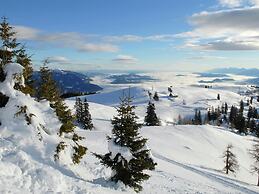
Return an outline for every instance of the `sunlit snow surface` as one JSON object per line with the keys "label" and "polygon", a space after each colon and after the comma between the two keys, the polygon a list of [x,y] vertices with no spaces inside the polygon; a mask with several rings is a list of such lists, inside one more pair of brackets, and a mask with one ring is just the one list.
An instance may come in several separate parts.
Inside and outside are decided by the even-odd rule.
{"label": "sunlit snow surface", "polygon": [[[2,109],[0,117],[6,119],[4,127],[0,125],[0,193],[87,193],[95,194],[134,193],[133,189],[127,188],[120,183],[116,184],[108,181],[111,171],[105,167],[90,153],[95,152],[101,154],[108,153],[108,145],[106,136],[111,134],[112,127],[109,120],[116,114],[116,107],[123,92],[127,93],[129,85],[131,95],[134,96],[133,103],[137,106],[136,111],[140,122],[143,122],[146,110],[146,106],[149,99],[147,91],[153,92],[157,91],[160,97],[160,101],[155,103],[157,115],[161,119],[163,126],[159,127],[143,127],[140,134],[149,139],[148,146],[151,150],[153,159],[158,163],[155,171],[149,172],[151,178],[143,184],[143,193],[149,194],[178,193],[258,193],[259,189],[255,186],[258,176],[249,174],[252,161],[248,153],[254,138],[250,136],[240,136],[222,127],[204,126],[174,126],[179,114],[183,117],[193,117],[195,108],[201,109],[204,113],[211,106],[220,106],[225,102],[237,105],[241,99],[245,100],[245,96],[241,96],[237,93],[251,88],[233,83],[215,83],[210,90],[198,85],[198,80],[205,79],[189,73],[178,77],[176,73],[148,73],[158,81],[128,85],[113,85],[104,77],[98,76],[93,78],[94,82],[104,87],[104,91],[95,95],[87,96],[95,128],[92,132],[76,128],[78,133],[86,138],[83,142],[88,148],[87,154],[79,165],[72,165],[67,157],[70,153],[64,153],[63,163],[55,163],[52,158],[58,139],[56,133],[60,125],[49,106],[46,102],[38,103],[29,97],[19,100],[13,100],[13,107],[18,103],[26,104],[39,118],[40,122],[44,122],[47,128],[52,129],[50,135],[44,134],[43,141],[39,141],[33,127],[29,126],[19,118],[10,117],[15,112],[12,108],[4,110],[11,113],[5,113]],[[240,169],[236,175],[231,174],[227,176],[222,172],[224,165],[221,155],[228,143],[232,143],[240,165]],[[175,99],[168,98],[167,88],[172,85],[173,92],[179,96]],[[65,102],[73,109],[75,100],[71,98]],[[236,75],[233,79],[240,80],[247,79]],[[221,96],[221,101],[215,100],[219,92]],[[20,120],[17,125],[11,124]]]}

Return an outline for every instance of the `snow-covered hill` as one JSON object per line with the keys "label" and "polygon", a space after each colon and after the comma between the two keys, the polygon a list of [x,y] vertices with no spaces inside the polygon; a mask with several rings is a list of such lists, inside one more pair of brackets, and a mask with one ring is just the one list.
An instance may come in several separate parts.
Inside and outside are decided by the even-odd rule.
{"label": "snow-covered hill", "polygon": [[[236,93],[238,86],[221,83],[210,89],[203,88],[196,85],[199,79],[192,74],[181,77],[173,76],[166,73],[161,76],[155,73],[153,77],[161,81],[139,84],[132,86],[130,92],[134,97],[133,102],[137,107],[136,112],[141,123],[144,118],[148,99],[147,90],[157,91],[161,101],[155,102],[157,113],[165,126],[153,127],[143,127],[140,132],[142,136],[148,138],[148,146],[151,150],[152,156],[158,164],[155,171],[149,172],[151,178],[143,184],[143,194],[191,193],[252,193],[259,193],[259,188],[255,186],[258,176],[250,174],[250,166],[253,162],[248,153],[253,143],[254,137],[250,136],[241,136],[224,128],[206,125],[202,126],[196,126],[172,125],[176,120],[179,114],[183,116],[193,116],[195,108],[200,108],[205,111],[209,106],[217,106],[224,102],[231,104],[238,104],[240,100],[244,98]],[[60,140],[57,133],[60,124],[47,102],[37,102],[28,96],[18,93],[8,102],[11,108],[0,108],[0,119],[4,121],[0,128],[0,193],[82,193],[101,194],[134,193],[133,189],[127,188],[120,183],[114,184],[108,180],[111,171],[101,165],[99,161],[91,153],[106,153],[108,149],[106,136],[110,134],[112,127],[109,120],[117,113],[115,107],[119,102],[119,97],[124,93],[128,93],[128,86],[123,85],[113,86],[103,84],[104,91],[99,94],[87,96],[89,103],[95,129],[91,132],[76,127],[75,132],[86,138],[81,142],[89,149],[79,165],[73,165],[68,158],[70,154],[68,150],[63,153],[63,162],[55,162],[53,158],[56,146]],[[224,164],[221,156],[228,143],[232,143],[240,165],[240,170],[235,174],[225,175],[222,171]],[[28,125],[21,115],[17,117],[12,116],[18,111],[16,105],[26,105],[30,112],[36,115],[35,121],[45,125],[46,130],[40,129],[42,140],[40,140],[34,126]],[[178,96],[175,100],[168,98],[167,86],[174,85],[173,90]],[[70,98],[66,102],[73,110],[75,98]],[[219,92],[221,96],[221,101],[215,100]],[[21,101],[15,100],[18,95],[22,95]],[[245,85],[241,89],[247,89]]]}

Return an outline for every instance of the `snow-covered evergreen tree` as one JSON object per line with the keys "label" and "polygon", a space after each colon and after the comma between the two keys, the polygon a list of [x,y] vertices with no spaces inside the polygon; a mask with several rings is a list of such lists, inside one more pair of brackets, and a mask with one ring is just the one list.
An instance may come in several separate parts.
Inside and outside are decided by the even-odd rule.
{"label": "snow-covered evergreen tree", "polygon": [[[58,117],[62,124],[59,131],[59,135],[62,136],[65,134],[72,136],[72,140],[77,144],[73,146],[74,150],[74,153],[72,158],[74,163],[79,163],[81,158],[85,155],[87,148],[78,144],[78,141],[83,139],[82,138],[74,132],[74,118],[71,111],[60,96],[59,91],[50,71],[46,65],[49,63],[45,60],[44,66],[41,68],[40,73],[40,79],[41,77],[38,96],[39,99],[45,99],[49,101],[51,106],[55,111]],[[58,145],[56,149],[56,152],[54,156],[55,160],[59,159],[59,153],[63,150],[64,150],[66,146],[64,142],[62,140]]]}
{"label": "snow-covered evergreen tree", "polygon": [[109,153],[103,155],[95,154],[96,157],[100,159],[102,164],[106,166],[111,168],[113,172],[111,180],[116,182],[120,181],[129,186],[134,188],[135,191],[138,192],[142,190],[141,182],[145,180],[149,179],[150,175],[146,174],[145,170],[154,170],[156,164],[150,156],[150,150],[146,146],[147,139],[140,136],[138,130],[142,126],[136,122],[137,117],[134,111],[135,107],[131,105],[131,97],[123,97],[119,106],[117,109],[118,115],[114,117],[112,121],[113,127],[112,134],[114,135],[108,139],[109,144],[108,145]]}
{"label": "snow-covered evergreen tree", "polygon": [[155,109],[155,104],[150,101],[149,101],[147,109],[147,113],[146,111],[147,115],[145,117],[145,125],[150,126],[158,126],[160,125],[160,121],[156,114]]}

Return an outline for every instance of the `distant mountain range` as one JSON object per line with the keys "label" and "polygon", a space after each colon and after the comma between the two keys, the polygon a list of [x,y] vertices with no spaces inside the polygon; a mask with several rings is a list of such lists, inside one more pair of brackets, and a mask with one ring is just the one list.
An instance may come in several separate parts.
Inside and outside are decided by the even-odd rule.
{"label": "distant mountain range", "polygon": [[255,68],[236,68],[233,67],[229,68],[220,68],[214,69],[208,72],[213,73],[217,73],[232,74],[239,75],[250,76],[259,77],[259,69]]}
{"label": "distant mountain range", "polygon": [[236,81],[234,79],[228,78],[221,78],[223,79],[215,78],[217,79],[207,81],[205,80],[200,80],[199,83],[218,83],[227,82]]}
{"label": "distant mountain range", "polygon": [[[90,83],[91,79],[87,76],[83,74],[77,72],[61,70],[52,70],[53,78],[57,83],[61,91],[61,94],[72,93],[95,93],[101,90],[103,89],[99,86],[95,84]],[[39,71],[35,71],[33,74],[34,81],[35,79],[36,81],[36,87],[39,83],[40,77]]]}
{"label": "distant mountain range", "polygon": [[111,84],[132,84],[141,83],[147,81],[154,81],[155,79],[149,76],[141,75],[131,73],[129,74],[112,75],[108,77],[108,78],[112,80]]}

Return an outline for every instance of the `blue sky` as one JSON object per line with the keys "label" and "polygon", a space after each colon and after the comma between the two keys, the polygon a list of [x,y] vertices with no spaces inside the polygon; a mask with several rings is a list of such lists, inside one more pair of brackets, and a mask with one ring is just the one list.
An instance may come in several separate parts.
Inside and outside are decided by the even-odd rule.
{"label": "blue sky", "polygon": [[259,0],[253,0],[79,0],[75,1],[65,0],[46,0],[37,1],[29,0],[23,1],[9,0],[1,2],[0,14],[9,18],[9,22],[14,25],[19,40],[25,43],[33,57],[34,63],[37,68],[43,59],[49,58],[52,67],[73,70],[113,69],[126,70],[152,70],[193,71],[232,66],[241,67],[259,67],[259,57],[258,53],[259,47]]}

